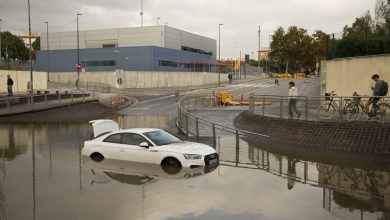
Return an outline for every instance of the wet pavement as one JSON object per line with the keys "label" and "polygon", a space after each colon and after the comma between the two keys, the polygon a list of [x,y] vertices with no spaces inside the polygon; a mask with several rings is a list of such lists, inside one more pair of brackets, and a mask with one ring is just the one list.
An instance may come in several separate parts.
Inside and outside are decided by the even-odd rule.
{"label": "wet pavement", "polygon": [[[78,121],[68,122],[63,121],[37,122],[30,121],[25,123],[18,121],[0,123],[0,219],[98,219],[267,219],[316,219],[320,220],[335,219],[390,219],[390,171],[377,166],[356,166],[354,162],[343,161],[340,166],[337,161],[319,161],[307,155],[304,159],[286,154],[273,154],[244,139],[240,140],[243,147],[240,151],[240,163],[231,163],[229,157],[236,157],[235,152],[222,144],[231,142],[222,140],[217,149],[221,155],[221,163],[216,169],[209,172],[203,169],[183,170],[175,175],[166,174],[159,166],[151,166],[108,160],[103,163],[95,163],[79,155],[84,141],[90,138],[91,132],[87,117]],[[100,118],[105,118],[117,120],[122,128],[139,127],[152,127],[163,128],[176,135],[180,135],[175,126],[178,96],[171,96],[155,102],[142,101],[130,108],[124,109],[114,114],[99,115]]]}

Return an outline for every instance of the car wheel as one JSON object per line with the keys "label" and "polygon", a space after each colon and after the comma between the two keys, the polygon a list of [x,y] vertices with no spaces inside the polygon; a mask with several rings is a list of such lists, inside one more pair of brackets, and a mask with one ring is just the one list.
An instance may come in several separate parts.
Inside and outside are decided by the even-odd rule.
{"label": "car wheel", "polygon": [[171,174],[175,174],[179,172],[181,170],[182,166],[180,162],[180,161],[175,158],[171,157],[167,157],[169,158],[165,158],[161,163],[162,168],[166,173]]}
{"label": "car wheel", "polygon": [[104,158],[104,156],[102,154],[98,153],[92,153],[90,156],[91,159],[96,162],[101,162]]}

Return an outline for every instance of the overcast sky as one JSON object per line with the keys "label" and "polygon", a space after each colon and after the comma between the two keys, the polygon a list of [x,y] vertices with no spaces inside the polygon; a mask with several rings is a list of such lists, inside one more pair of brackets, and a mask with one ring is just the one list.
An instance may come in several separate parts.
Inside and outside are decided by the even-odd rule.
{"label": "overcast sky", "polygon": [[[287,27],[294,25],[307,29],[311,34],[315,29],[320,29],[328,33],[340,32],[346,24],[350,25],[357,17],[361,16],[368,10],[374,12],[375,0],[243,0],[239,1],[227,0],[144,0],[144,26],[157,25],[157,18],[160,17],[160,24],[167,24],[172,27],[218,40],[218,24],[223,23],[221,30],[221,58],[237,57],[240,50],[244,53],[250,54],[258,50],[258,26],[261,25],[261,47],[268,47],[269,37],[278,26]],[[141,21],[140,16],[141,0],[30,0],[31,8],[32,32],[46,32],[45,20],[49,22],[49,31],[68,31],[76,29],[76,14],[80,12],[79,22],[80,30],[140,26]],[[3,21],[0,28],[17,34],[28,30],[28,0],[0,0],[0,17]]]}

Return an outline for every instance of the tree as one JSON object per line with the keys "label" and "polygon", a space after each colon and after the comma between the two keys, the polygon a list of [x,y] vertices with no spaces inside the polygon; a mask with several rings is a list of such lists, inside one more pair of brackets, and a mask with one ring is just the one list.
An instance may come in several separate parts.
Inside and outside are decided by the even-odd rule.
{"label": "tree", "polygon": [[36,40],[32,43],[32,47],[34,51],[35,52],[40,50],[40,37],[36,38]]}
{"label": "tree", "polygon": [[[309,68],[313,70],[316,63],[316,58],[319,56],[324,56],[324,51],[323,53],[325,47],[323,41],[325,37],[323,36],[323,32],[317,31],[318,39],[317,45],[315,39],[315,38],[307,34],[307,30],[300,28],[296,26],[289,27],[286,33],[282,27],[280,27],[277,29],[272,37],[270,60],[277,64],[280,69],[284,68],[288,71],[300,71],[302,68],[307,69]],[[322,47],[319,49],[315,46]]]}
{"label": "tree", "polygon": [[17,36],[14,35],[7,31],[6,32],[2,32],[1,37],[2,37],[1,42],[2,46],[1,48],[1,52],[2,56],[6,59],[16,60],[28,60],[29,58],[29,50],[26,48],[24,43],[22,39]]}
{"label": "tree", "polygon": [[375,24],[368,11],[364,16],[356,18],[354,22],[350,28],[347,24],[344,28],[342,39],[335,41],[335,47],[331,49],[335,51],[332,53],[337,57],[343,57],[360,56],[390,53],[390,7],[383,5],[381,9],[379,14],[382,18],[377,18],[378,22]]}
{"label": "tree", "polygon": [[376,11],[376,21],[377,19],[376,28],[376,33],[381,36],[384,37],[390,38],[390,3],[386,3],[385,1],[381,1],[377,6]]}
{"label": "tree", "polygon": [[343,38],[346,37],[352,37],[359,38],[366,35],[372,35],[374,32],[375,27],[374,22],[369,12],[367,11],[365,15],[356,19],[350,28],[347,24],[344,28],[343,33]]}
{"label": "tree", "polygon": [[320,61],[318,60],[322,60],[326,59],[327,48],[327,44],[329,37],[326,33],[320,30],[316,30],[314,34],[312,35],[313,39],[313,45],[315,50],[316,62]]}

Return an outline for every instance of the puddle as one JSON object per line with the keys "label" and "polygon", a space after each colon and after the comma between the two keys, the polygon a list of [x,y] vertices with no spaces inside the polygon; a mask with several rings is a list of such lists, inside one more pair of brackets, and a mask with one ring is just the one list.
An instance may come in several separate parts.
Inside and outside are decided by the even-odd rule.
{"label": "puddle", "polygon": [[[88,123],[0,124],[0,219],[81,219],[248,219],[324,219],[388,219],[390,215],[390,174],[387,170],[376,167],[364,167],[343,165],[299,159],[294,156],[273,154],[243,140],[239,140],[240,146],[237,163],[237,150],[229,145],[237,140],[222,137],[217,140],[217,149],[221,155],[221,164],[214,169],[206,170],[204,168],[184,169],[175,174],[168,174],[159,166],[148,166],[120,161],[107,160],[101,163],[96,163],[80,156],[83,141],[90,138],[91,132]],[[174,126],[175,116],[121,116],[118,120],[123,127],[157,127],[177,132]]]}

